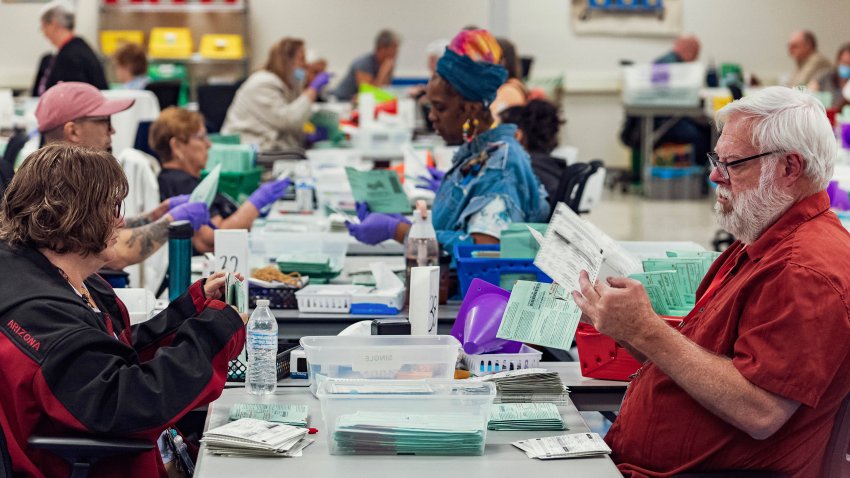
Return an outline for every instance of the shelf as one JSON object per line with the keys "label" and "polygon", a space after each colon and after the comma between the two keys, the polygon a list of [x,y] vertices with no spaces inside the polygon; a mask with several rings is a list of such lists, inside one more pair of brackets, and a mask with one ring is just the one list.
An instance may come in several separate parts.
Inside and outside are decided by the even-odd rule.
{"label": "shelf", "polygon": [[157,13],[161,12],[178,13],[211,13],[234,12],[247,12],[247,4],[243,3],[238,5],[208,4],[187,4],[183,5],[167,4],[140,4],[102,5],[100,8],[102,13]]}
{"label": "shelf", "polygon": [[244,64],[250,63],[250,58],[247,57],[239,59],[215,59],[199,57],[185,58],[156,58],[152,57],[147,60],[151,63],[178,63],[196,65],[212,65],[219,64],[223,65]]}

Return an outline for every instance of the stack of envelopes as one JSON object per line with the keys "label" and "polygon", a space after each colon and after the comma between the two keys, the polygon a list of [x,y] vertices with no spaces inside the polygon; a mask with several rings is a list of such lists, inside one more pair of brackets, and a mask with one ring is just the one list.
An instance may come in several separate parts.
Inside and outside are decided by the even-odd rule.
{"label": "stack of envelopes", "polygon": [[347,454],[445,455],[480,455],[485,437],[485,432],[479,419],[473,415],[459,413],[423,414],[395,412],[384,412],[380,413],[359,411],[354,413],[341,416],[332,435],[339,452]]}
{"label": "stack of envelopes", "polygon": [[504,372],[474,378],[473,380],[490,381],[496,384],[497,394],[494,403],[553,403],[557,405],[563,405],[569,402],[569,392],[557,372],[549,372],[545,369],[539,368],[523,369]]}
{"label": "stack of envelopes", "polygon": [[307,429],[288,425],[249,418],[242,418],[237,420],[207,431],[201,441],[205,444],[210,452],[217,455],[238,456],[270,456],[283,457],[300,456],[300,451],[314,441],[310,439],[306,439]]}
{"label": "stack of envelopes", "polygon": [[556,405],[552,403],[503,403],[492,405],[487,429],[499,431],[530,430],[565,430],[566,427]]}
{"label": "stack of envelopes", "polygon": [[232,421],[244,418],[250,418],[300,427],[306,427],[308,420],[308,405],[261,403],[237,403],[230,408],[229,419]]}
{"label": "stack of envelopes", "polygon": [[332,279],[337,277],[342,272],[342,267],[333,264],[327,254],[319,253],[314,253],[310,254],[283,254],[277,257],[276,261],[279,269],[285,273],[297,272],[303,275],[309,276],[312,284],[322,284],[327,283]]}

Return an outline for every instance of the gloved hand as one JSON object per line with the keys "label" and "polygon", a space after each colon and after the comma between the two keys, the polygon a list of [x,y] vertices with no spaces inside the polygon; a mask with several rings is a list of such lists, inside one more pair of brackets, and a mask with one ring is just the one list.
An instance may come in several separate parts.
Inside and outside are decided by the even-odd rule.
{"label": "gloved hand", "polygon": [[321,93],[325,86],[329,83],[330,75],[326,72],[319,72],[314,78],[309,85],[309,89],[310,88],[314,89],[317,93]]}
{"label": "gloved hand", "polygon": [[270,181],[260,186],[248,199],[258,210],[261,210],[273,203],[283,196],[291,184],[291,180],[287,178],[271,181]]}
{"label": "gloved hand", "polygon": [[197,231],[203,226],[209,226],[214,229],[217,227],[211,222],[207,204],[203,202],[189,202],[172,209],[168,214],[175,221],[185,220],[190,222],[194,230]]}
{"label": "gloved hand", "polygon": [[168,203],[169,211],[173,210],[178,207],[188,202],[190,198],[189,193],[184,195],[180,195],[174,196],[168,199]]}
{"label": "gloved hand", "polygon": [[366,203],[357,203],[357,214],[361,224],[353,224],[347,221],[346,224],[350,234],[359,241],[366,244],[373,245],[378,244],[386,240],[394,238],[398,224],[402,223],[411,224],[408,220],[401,215],[395,214],[371,213]]}
{"label": "gloved hand", "polygon": [[306,135],[305,139],[309,144],[313,144],[318,142],[323,141],[328,139],[328,130],[323,127],[317,127],[314,132]]}
{"label": "gloved hand", "polygon": [[440,186],[444,178],[446,173],[439,170],[435,168],[429,166],[427,168],[431,177],[423,176],[419,176],[418,179],[423,182],[418,183],[416,188],[424,189],[432,191],[436,193]]}

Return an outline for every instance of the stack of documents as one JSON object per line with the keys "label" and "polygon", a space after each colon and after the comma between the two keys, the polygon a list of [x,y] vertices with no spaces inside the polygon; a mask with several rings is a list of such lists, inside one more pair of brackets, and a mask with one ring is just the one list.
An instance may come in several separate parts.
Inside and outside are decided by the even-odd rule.
{"label": "stack of documents", "polygon": [[277,257],[276,261],[279,269],[285,273],[297,272],[305,276],[309,276],[311,283],[318,284],[323,284],[338,276],[343,268],[334,266],[327,254],[317,253],[311,254],[283,254]]}
{"label": "stack of documents", "polygon": [[508,371],[474,378],[470,380],[491,381],[496,384],[497,394],[494,403],[552,403],[558,405],[566,405],[569,401],[569,390],[564,386],[558,373],[554,372],[549,372],[545,369],[536,368]]}
{"label": "stack of documents", "polygon": [[511,444],[524,451],[529,458],[535,458],[544,460],[551,459],[589,457],[610,454],[611,450],[597,433],[580,433],[574,434],[518,441]]}
{"label": "stack of documents", "polygon": [[487,429],[501,431],[528,430],[563,430],[567,429],[555,404],[551,403],[504,403],[492,405]]}
{"label": "stack of documents", "polygon": [[284,424],[299,427],[306,427],[308,422],[308,405],[279,404],[237,403],[230,408],[229,419],[233,421],[243,418],[249,418]]}
{"label": "stack of documents", "polygon": [[388,454],[411,455],[476,455],[481,453],[485,438],[485,430],[478,416],[459,413],[423,414],[392,412],[379,413],[358,411],[352,414],[340,416],[333,434],[333,440],[338,452],[345,454]]}
{"label": "stack of documents", "polygon": [[306,438],[307,429],[250,418],[243,418],[206,432],[201,442],[205,444],[210,452],[217,455],[238,456],[261,456],[288,457],[299,456],[304,448],[314,441]]}
{"label": "stack of documents", "polygon": [[662,315],[683,316],[688,314],[695,304],[696,298],[696,290],[712,264],[720,254],[713,251],[667,251],[667,258],[644,259],[643,263],[644,273],[633,274],[629,276],[639,281],[644,285],[655,312]]}
{"label": "stack of documents", "polygon": [[346,167],[346,173],[354,198],[358,202],[363,202],[367,203],[371,212],[384,213],[397,213],[406,214],[411,212],[410,201],[404,191],[397,173],[390,170],[378,170],[360,171],[350,167]]}

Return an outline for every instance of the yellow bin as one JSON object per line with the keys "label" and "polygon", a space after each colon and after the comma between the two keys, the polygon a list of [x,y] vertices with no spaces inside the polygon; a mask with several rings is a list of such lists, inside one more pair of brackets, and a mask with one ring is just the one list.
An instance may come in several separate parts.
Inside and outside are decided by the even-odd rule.
{"label": "yellow bin", "polygon": [[101,50],[103,54],[108,56],[113,54],[121,45],[129,43],[144,45],[144,34],[142,31],[134,30],[103,30],[100,35]]}
{"label": "yellow bin", "polygon": [[187,28],[166,28],[160,27],[151,29],[149,45],[149,56],[153,58],[166,58],[183,59],[191,57],[193,48],[193,43],[190,30]]}
{"label": "yellow bin", "polygon": [[243,40],[241,35],[231,34],[206,34],[201,37],[200,55],[203,57],[211,59],[242,59],[244,56]]}

